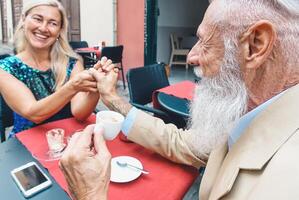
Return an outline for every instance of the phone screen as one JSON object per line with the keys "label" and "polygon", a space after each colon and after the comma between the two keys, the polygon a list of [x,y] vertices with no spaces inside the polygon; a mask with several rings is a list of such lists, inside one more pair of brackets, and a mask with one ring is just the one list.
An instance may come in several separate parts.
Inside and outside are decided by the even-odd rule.
{"label": "phone screen", "polygon": [[16,177],[17,178],[24,189],[26,191],[27,191],[47,181],[47,179],[40,171],[35,165],[32,165],[28,167],[14,173]]}

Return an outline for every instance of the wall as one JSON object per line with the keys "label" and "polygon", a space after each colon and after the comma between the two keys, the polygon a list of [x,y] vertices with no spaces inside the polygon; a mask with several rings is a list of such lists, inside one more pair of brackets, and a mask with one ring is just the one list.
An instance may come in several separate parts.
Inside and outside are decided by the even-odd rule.
{"label": "wall", "polygon": [[7,26],[8,38],[8,42],[11,43],[13,42],[13,21],[11,0],[6,0],[7,10],[6,9],[7,15]]}
{"label": "wall", "polygon": [[144,0],[118,0],[118,13],[117,17],[118,21],[117,26],[118,28],[117,43],[124,45],[123,60],[123,65],[125,69],[125,73],[129,68],[143,66],[144,64],[144,11],[145,7]]}
{"label": "wall", "polygon": [[[3,36],[2,35],[2,15],[1,11],[2,13],[1,8],[0,6],[0,44]],[[1,6],[3,6],[1,2],[0,5]],[[0,1],[1,1],[2,0],[0,0]]]}
{"label": "wall", "polygon": [[170,40],[170,34],[173,33],[180,36],[188,36],[195,35],[198,26],[202,20],[205,11],[208,6],[208,0],[183,0],[185,1],[179,0],[158,0],[159,4],[158,4],[160,11],[160,16],[158,17],[157,52],[157,61],[169,63],[170,54],[171,49]]}
{"label": "wall", "polygon": [[113,0],[102,0],[96,1],[80,0],[80,9],[81,31],[81,40],[86,40],[90,46],[98,45],[99,41],[105,41],[107,45],[114,45],[116,41],[114,41],[113,34],[114,27],[113,4]]}

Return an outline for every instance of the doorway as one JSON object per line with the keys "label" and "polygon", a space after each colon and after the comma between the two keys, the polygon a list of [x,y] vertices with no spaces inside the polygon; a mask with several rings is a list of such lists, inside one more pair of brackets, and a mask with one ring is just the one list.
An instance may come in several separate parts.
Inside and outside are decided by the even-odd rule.
{"label": "doorway", "polygon": [[[196,35],[197,28],[200,23],[209,4],[209,0],[183,0],[185,1],[177,0],[154,0],[154,4],[151,0],[146,0],[145,17],[145,55],[145,64],[148,64],[156,62],[163,62],[167,64],[169,63],[171,51],[170,34],[174,34],[181,38],[185,38],[192,39],[188,49],[190,49],[197,40]],[[174,78],[174,80],[169,80],[175,82],[188,79],[193,81],[195,77],[191,66],[187,71],[184,66],[174,65],[176,66],[172,66],[171,75],[170,79]]]}
{"label": "doorway", "polygon": [[146,0],[145,13],[145,48],[144,52],[145,56],[145,64],[148,64],[156,62],[160,62],[169,63],[170,53],[171,53],[170,36],[171,33],[175,34],[181,37],[188,36],[194,36],[195,38],[197,27],[201,22],[203,18],[205,12],[209,4],[209,0],[204,0],[200,1],[196,0],[183,0],[185,1],[177,0]]}
{"label": "doorway", "polygon": [[60,1],[66,10],[67,17],[69,22],[68,33],[68,39],[71,41],[80,41],[81,39],[80,19],[80,0],[60,0]]}
{"label": "doorway", "polygon": [[[176,35],[179,39],[183,39],[185,37],[196,37],[196,33],[198,25],[200,24],[203,18],[205,12],[209,4],[208,0],[200,0],[202,1],[194,0],[183,0],[185,1],[177,0],[160,0],[158,4],[160,12],[160,15],[158,19],[157,38],[157,61],[162,62],[169,63],[171,51],[170,34]],[[189,50],[192,46],[192,43],[189,48]]]}

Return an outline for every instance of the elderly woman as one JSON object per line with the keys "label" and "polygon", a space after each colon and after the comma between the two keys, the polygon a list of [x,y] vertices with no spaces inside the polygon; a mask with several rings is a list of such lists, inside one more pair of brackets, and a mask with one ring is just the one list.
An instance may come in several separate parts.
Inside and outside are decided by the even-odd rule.
{"label": "elderly woman", "polygon": [[[67,33],[68,23],[65,10],[59,2],[55,0],[33,0],[25,4],[22,12],[22,16],[16,29],[15,36],[15,44],[17,51],[17,55],[9,57],[0,61],[0,91],[6,102],[14,111],[14,127],[10,135],[11,136],[21,131],[32,127],[37,124],[69,117],[74,117],[79,120],[84,120],[92,113],[99,99],[96,82],[89,72],[85,70],[78,56],[72,50],[67,41]],[[104,58],[93,67],[96,69],[113,67],[112,62]]]}

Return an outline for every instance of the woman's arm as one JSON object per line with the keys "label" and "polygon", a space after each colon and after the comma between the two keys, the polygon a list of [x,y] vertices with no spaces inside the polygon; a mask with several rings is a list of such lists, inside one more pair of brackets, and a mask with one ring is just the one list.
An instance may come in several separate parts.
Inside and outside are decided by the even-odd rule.
{"label": "woman's arm", "polygon": [[16,112],[27,119],[35,123],[39,123],[47,119],[52,116],[64,107],[74,97],[76,93],[81,92],[97,92],[96,83],[91,75],[87,71],[83,71],[72,76],[70,80],[55,92],[47,97],[40,100],[36,100],[33,94],[27,86],[12,75],[0,69],[0,90],[1,94],[4,98],[8,105]]}
{"label": "woman's arm", "polygon": [[[84,121],[94,110],[99,100],[100,95],[99,95],[98,91],[94,92],[80,92],[78,93],[72,98],[71,103],[71,109],[73,116],[78,120]],[[79,61],[78,61],[75,66],[71,74],[71,78],[75,76],[82,71],[83,71],[83,66],[81,62]]]}

